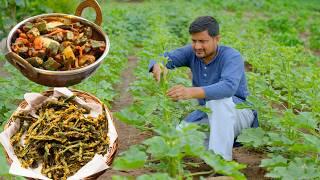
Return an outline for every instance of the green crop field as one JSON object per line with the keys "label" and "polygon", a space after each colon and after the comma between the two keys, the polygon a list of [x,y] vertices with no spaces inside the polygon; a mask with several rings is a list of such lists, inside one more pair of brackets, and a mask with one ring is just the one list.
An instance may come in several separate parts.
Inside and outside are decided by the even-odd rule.
{"label": "green crop field", "polygon": [[[258,110],[260,127],[244,130],[238,138],[246,150],[262,155],[256,167],[262,169],[264,178],[287,179],[320,179],[320,25],[320,0],[171,0],[109,1],[99,0],[103,14],[102,28],[109,38],[111,44],[109,53],[101,66],[90,78],[75,86],[70,87],[91,93],[107,104],[113,112],[116,121],[120,121],[130,128],[138,128],[138,132],[151,134],[139,143],[135,143],[122,149],[112,164],[113,179],[201,179],[219,174],[239,179],[256,179],[248,174],[252,167],[236,160],[227,161],[203,147],[207,127],[189,126],[179,131],[175,127],[189,112],[201,108],[193,101],[172,102],[166,95],[166,91],[174,85],[181,84],[191,87],[191,82],[187,68],[170,71],[159,83],[154,81],[152,75],[147,72],[149,60],[154,59],[159,62],[165,60],[158,55],[192,42],[187,28],[195,18],[202,15],[209,15],[217,18],[221,27],[221,44],[233,47],[241,53],[245,61],[250,94],[248,99],[252,103],[251,108]],[[27,17],[43,13],[58,12],[73,14],[79,1],[59,0],[55,1],[25,0],[0,0],[0,40],[6,37],[12,26]],[[4,55],[0,54],[0,131],[27,92],[41,92],[49,88],[30,82],[5,59]],[[2,147],[0,147],[0,176],[4,179],[23,179],[9,174],[9,168]],[[118,86],[124,83],[123,75],[128,69],[132,70],[134,78],[125,90]],[[131,94],[132,101],[124,102],[123,107],[114,109],[116,100],[121,99],[123,91],[127,94]],[[94,11],[88,10],[82,15],[90,20],[94,19]],[[138,61],[132,67],[127,57],[134,57]],[[240,104],[239,109],[248,105]],[[108,178],[104,174],[101,179]],[[196,159],[190,163],[190,158]],[[201,164],[206,164],[204,169]]]}

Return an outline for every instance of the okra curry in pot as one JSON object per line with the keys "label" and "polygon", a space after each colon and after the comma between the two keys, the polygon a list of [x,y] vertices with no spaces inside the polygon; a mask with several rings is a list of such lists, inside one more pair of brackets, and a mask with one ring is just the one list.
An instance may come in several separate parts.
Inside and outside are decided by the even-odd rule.
{"label": "okra curry in pot", "polygon": [[93,36],[93,29],[89,26],[85,25],[80,22],[72,22],[72,20],[67,21],[66,19],[37,18],[32,22],[25,23],[21,28],[17,29],[18,36],[11,45],[11,49],[34,67],[41,69],[55,71],[65,71],[77,69],[87,66],[95,62],[103,53],[106,47],[106,42],[97,40]]}
{"label": "okra curry in pot", "polygon": [[[78,84],[95,72],[107,55],[110,47],[109,39],[100,26],[102,21],[101,16],[101,11],[98,6],[94,6],[97,12],[96,21],[92,22],[79,16],[58,13],[44,14],[28,18],[17,24],[10,32],[7,39],[7,53],[5,53],[6,59],[21,72],[20,73],[32,81],[45,86],[54,87],[66,87]],[[76,14],[81,15],[82,8],[78,9]],[[96,1],[90,1],[91,3]]]}

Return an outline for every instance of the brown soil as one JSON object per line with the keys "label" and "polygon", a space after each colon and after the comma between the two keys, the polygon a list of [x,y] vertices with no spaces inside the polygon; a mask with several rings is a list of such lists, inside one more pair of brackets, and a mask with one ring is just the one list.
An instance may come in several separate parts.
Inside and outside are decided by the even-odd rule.
{"label": "brown soil", "polygon": [[[320,56],[320,50],[318,49],[319,50],[314,50],[310,49],[308,40],[310,35],[310,32],[303,32],[299,34],[299,38],[303,41],[305,45],[305,49],[309,50],[311,51],[313,55],[318,56]],[[320,65],[320,63],[317,64]]]}
{"label": "brown soil", "polygon": [[[263,169],[259,167],[260,162],[265,156],[260,153],[248,150],[249,149],[242,147],[233,149],[234,160],[247,165],[247,168],[242,171],[247,177],[249,179],[265,179],[264,174],[266,173]],[[133,69],[137,66],[137,58],[133,56],[128,56],[128,66],[123,72],[121,76],[122,78],[122,83],[115,87],[120,93],[119,97],[113,102],[111,112],[117,112],[133,103],[132,97],[127,90],[131,82],[135,80],[133,73]],[[133,127],[123,123],[116,119],[115,120],[115,124],[119,137],[119,145],[118,154],[128,149],[132,145],[141,143],[144,140],[152,136],[150,135],[152,134],[144,133]],[[132,171],[118,171],[110,169],[108,170],[97,179],[101,180],[108,179],[112,179],[112,175],[129,176],[135,177],[137,176],[151,173],[151,170],[145,169],[136,170]],[[201,164],[200,167],[202,169],[196,168],[196,170],[207,171],[211,170],[209,166],[205,164]],[[227,177],[223,176],[221,177],[209,177],[206,179],[231,179]]]}
{"label": "brown soil", "polygon": [[6,47],[5,49],[6,45],[6,38],[2,39],[0,39],[0,54],[5,52],[5,51]]}
{"label": "brown soil", "polygon": [[305,43],[308,43],[308,39],[310,35],[310,32],[302,32],[299,34],[299,38]]}
{"label": "brown soil", "polygon": [[3,67],[5,62],[4,61],[0,61],[0,77],[8,77],[9,75],[4,69]]}
{"label": "brown soil", "polygon": [[[5,61],[0,60],[0,77],[6,77],[10,75],[6,72],[5,72],[3,67],[5,63]],[[5,38],[1,40],[0,41],[0,55],[4,54],[5,50],[6,43],[6,39]]]}
{"label": "brown soil", "polygon": [[251,72],[253,70],[253,66],[248,62],[247,61],[243,62],[245,63],[245,71],[247,72]]}
{"label": "brown soil", "polygon": [[[233,149],[233,160],[243,164],[247,165],[247,167],[241,171],[244,173],[248,180],[258,180],[269,179],[263,176],[267,173],[266,172],[263,168],[259,167],[260,163],[262,159],[266,158],[266,155],[260,152],[257,152],[253,150],[251,150],[245,147],[238,147]],[[188,170],[193,173],[197,172],[201,172],[210,171],[211,167],[207,165],[201,160],[193,158],[188,158],[184,160],[187,162],[198,163],[200,167],[193,168],[189,168]],[[224,180],[230,179],[230,177],[224,176],[220,176],[214,177],[217,175],[214,174],[210,175],[205,179],[211,180],[220,179],[226,179]],[[195,177],[194,179],[200,179],[199,177]]]}
{"label": "brown soil", "polygon": [[252,180],[269,179],[264,177],[264,176],[266,173],[266,172],[263,168],[259,167],[260,163],[262,159],[266,158],[266,155],[261,153],[262,152],[256,152],[247,148],[243,147],[233,148],[233,159],[238,162],[244,164],[248,165],[247,166],[242,172],[244,173],[248,180]]}
{"label": "brown soil", "polygon": [[318,51],[313,51],[314,55],[319,56],[320,56],[320,50],[316,50]]}
{"label": "brown soil", "polygon": [[[128,56],[128,66],[123,72],[121,76],[122,78],[121,84],[118,85],[115,89],[120,92],[119,97],[113,102],[111,112],[117,112],[126,107],[130,105],[133,101],[132,97],[128,91],[129,84],[135,80],[133,73],[133,69],[137,66],[137,58],[133,56]],[[118,154],[128,149],[132,145],[141,143],[145,139],[149,138],[151,134],[143,133],[139,130],[120,121],[115,118],[115,124],[118,134],[119,141]],[[137,176],[145,174],[150,172],[144,169],[140,170],[130,171],[117,171],[112,169],[108,170],[97,179],[112,179],[112,175],[131,176]]]}

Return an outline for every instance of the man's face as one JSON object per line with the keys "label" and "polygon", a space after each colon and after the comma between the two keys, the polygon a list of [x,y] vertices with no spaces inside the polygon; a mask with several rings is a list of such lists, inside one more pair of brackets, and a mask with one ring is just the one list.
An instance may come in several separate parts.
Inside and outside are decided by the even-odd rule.
{"label": "man's face", "polygon": [[207,60],[211,60],[216,53],[216,49],[220,38],[219,35],[217,36],[212,37],[209,35],[207,30],[205,31],[191,34],[192,44],[192,46],[193,50],[198,58],[201,58]]}

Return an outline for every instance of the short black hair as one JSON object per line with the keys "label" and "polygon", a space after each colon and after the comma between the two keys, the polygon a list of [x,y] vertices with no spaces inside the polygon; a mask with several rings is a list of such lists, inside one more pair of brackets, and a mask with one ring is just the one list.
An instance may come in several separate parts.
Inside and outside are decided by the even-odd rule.
{"label": "short black hair", "polygon": [[189,29],[189,33],[191,34],[201,32],[208,30],[209,35],[212,37],[219,35],[219,25],[216,19],[210,16],[201,16],[197,18],[190,24]]}

